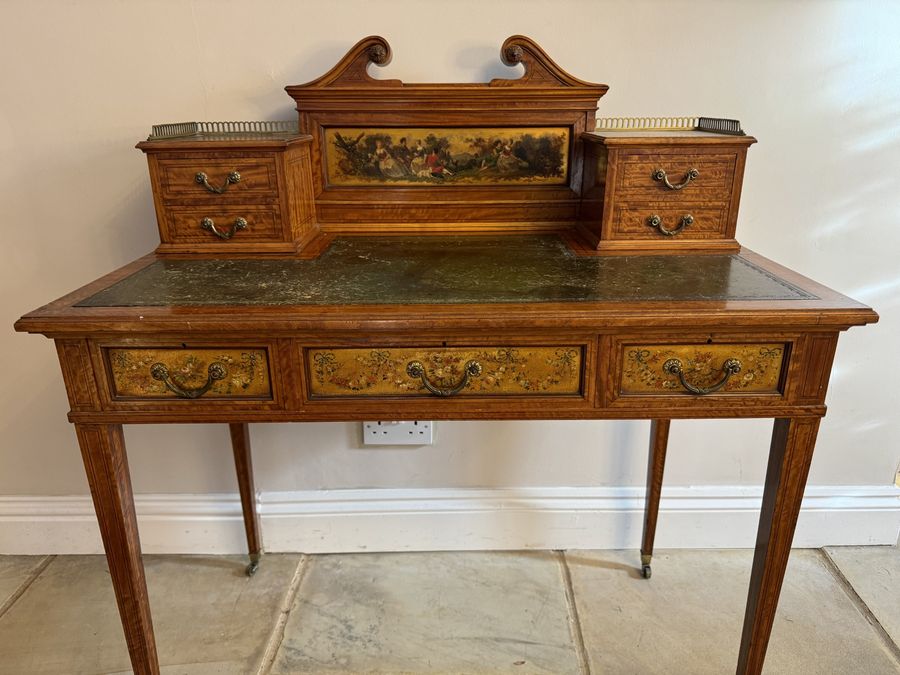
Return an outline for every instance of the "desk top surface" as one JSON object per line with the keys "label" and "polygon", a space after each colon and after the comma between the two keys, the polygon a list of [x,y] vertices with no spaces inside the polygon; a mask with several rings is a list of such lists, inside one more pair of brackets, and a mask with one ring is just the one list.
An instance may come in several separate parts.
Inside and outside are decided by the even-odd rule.
{"label": "desk top surface", "polygon": [[810,300],[817,297],[739,255],[686,255],[578,257],[556,236],[503,236],[348,237],[338,239],[317,259],[160,259],[78,303],[82,307],[366,305],[623,302],[658,301]]}
{"label": "desk top surface", "polygon": [[792,327],[827,330],[871,323],[879,318],[870,308],[745,249],[738,254],[629,255],[578,256],[556,235],[350,236],[336,238],[317,259],[275,258],[179,257],[150,254],[24,316],[16,325],[17,330],[51,335],[244,333],[248,335],[294,334],[298,331],[398,331],[457,333],[500,330],[659,329],[786,330]]}

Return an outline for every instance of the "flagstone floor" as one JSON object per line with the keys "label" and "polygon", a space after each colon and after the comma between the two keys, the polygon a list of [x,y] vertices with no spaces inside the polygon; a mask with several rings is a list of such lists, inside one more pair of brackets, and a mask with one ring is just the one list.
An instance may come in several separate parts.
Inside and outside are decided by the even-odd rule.
{"label": "flagstone floor", "polygon": [[[721,675],[735,670],[752,550],[671,550],[656,553],[651,580],[640,578],[636,551],[385,553],[310,556],[266,555],[255,578],[244,576],[245,559],[235,556],[145,556],[147,579],[162,670],[168,675],[326,673],[496,673]],[[765,674],[900,674],[900,551],[896,546],[793,551],[765,667]],[[0,557],[0,674],[126,673],[131,670],[104,557],[95,556]]]}

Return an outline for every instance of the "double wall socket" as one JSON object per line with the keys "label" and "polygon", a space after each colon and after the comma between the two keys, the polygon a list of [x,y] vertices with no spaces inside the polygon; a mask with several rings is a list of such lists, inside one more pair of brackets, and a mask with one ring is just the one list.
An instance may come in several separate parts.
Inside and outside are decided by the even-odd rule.
{"label": "double wall socket", "polygon": [[364,421],[363,426],[363,435],[364,445],[433,445],[433,433],[434,423],[430,421]]}

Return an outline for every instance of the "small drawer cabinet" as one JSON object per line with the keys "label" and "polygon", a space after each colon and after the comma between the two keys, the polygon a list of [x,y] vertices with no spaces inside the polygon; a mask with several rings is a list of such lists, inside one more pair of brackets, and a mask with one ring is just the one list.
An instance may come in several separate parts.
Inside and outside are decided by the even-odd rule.
{"label": "small drawer cabinet", "polygon": [[164,253],[200,253],[256,254],[261,253],[294,254],[317,234],[311,168],[310,137],[297,133],[295,124],[270,122],[242,123],[211,123],[157,125],[149,139],[136,145],[147,154],[161,243],[157,251]]}
{"label": "small drawer cabinet", "polygon": [[638,252],[703,250],[726,252],[739,250],[735,233],[747,148],[756,141],[752,137],[690,130],[675,131],[631,130],[600,130],[582,135],[585,146],[583,197],[579,228],[592,246],[609,251]]}

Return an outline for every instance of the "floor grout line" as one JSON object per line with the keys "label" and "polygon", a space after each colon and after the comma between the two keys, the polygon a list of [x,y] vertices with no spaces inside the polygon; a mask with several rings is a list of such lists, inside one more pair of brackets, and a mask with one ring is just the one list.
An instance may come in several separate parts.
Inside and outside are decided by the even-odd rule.
{"label": "floor grout line", "polygon": [[895,642],[863,599],[857,592],[849,580],[840,569],[837,563],[824,547],[817,550],[825,561],[825,565],[844,592],[868,622],[897,662],[900,663],[900,647]]}
{"label": "floor grout line", "polygon": [[580,619],[578,614],[571,574],[566,556],[563,550],[556,551],[564,584],[565,596],[568,612],[570,633],[575,644],[581,675],[590,675],[590,664],[584,640]]}
{"label": "floor grout line", "polygon": [[278,618],[267,641],[256,675],[265,675],[270,672],[284,637],[284,632],[300,587],[312,562],[312,555],[303,554],[295,570],[281,605]]}
{"label": "floor grout line", "polygon": [[2,618],[5,614],[39,577],[51,562],[56,558],[55,554],[46,556],[34,567],[26,578],[19,586],[7,599],[0,607],[0,618]]}

